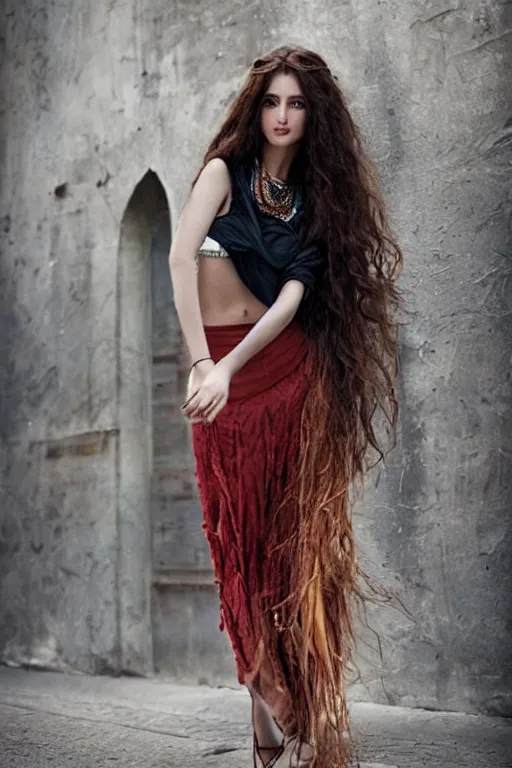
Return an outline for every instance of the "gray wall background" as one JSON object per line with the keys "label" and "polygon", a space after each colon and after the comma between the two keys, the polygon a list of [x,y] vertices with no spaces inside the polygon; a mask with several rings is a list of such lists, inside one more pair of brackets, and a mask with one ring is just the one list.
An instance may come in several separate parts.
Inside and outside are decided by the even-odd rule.
{"label": "gray wall background", "polygon": [[[147,472],[151,459],[143,327],[125,307],[144,309],[144,286],[129,265],[130,241],[145,242],[163,197],[154,183],[127,222],[125,211],[135,189],[151,168],[164,189],[173,228],[203,153],[254,56],[287,41],[318,49],[337,73],[379,169],[392,220],[406,257],[402,286],[408,293],[410,319],[401,336],[400,421],[397,446],[384,467],[369,475],[366,496],[354,514],[362,559],[373,577],[395,591],[400,601],[369,610],[375,634],[360,628],[359,677],[350,688],[352,697],[394,704],[512,714],[511,390],[511,162],[512,5],[504,0],[314,0],[310,2],[217,2],[165,0],[39,2],[7,0],[2,18],[1,125],[1,398],[0,658],[7,663],[96,672],[152,673],[150,543]],[[169,671],[181,680],[235,681],[228,663],[215,666],[216,623],[212,617],[207,643],[175,646],[185,662]],[[229,649],[220,645],[216,653],[227,660]],[[169,627],[170,656],[176,628]],[[191,458],[186,436],[180,449]],[[208,610],[215,616],[214,593]]]}

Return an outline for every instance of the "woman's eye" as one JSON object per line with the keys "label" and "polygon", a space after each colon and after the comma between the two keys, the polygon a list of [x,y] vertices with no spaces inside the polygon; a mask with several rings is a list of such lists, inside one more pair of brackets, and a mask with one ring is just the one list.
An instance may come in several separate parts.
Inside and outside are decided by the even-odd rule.
{"label": "woman's eye", "polygon": [[[262,101],[262,106],[267,107],[275,107],[278,103],[276,99],[272,97],[265,97]],[[296,99],[289,103],[291,107],[298,109],[305,109],[305,104],[302,100]]]}

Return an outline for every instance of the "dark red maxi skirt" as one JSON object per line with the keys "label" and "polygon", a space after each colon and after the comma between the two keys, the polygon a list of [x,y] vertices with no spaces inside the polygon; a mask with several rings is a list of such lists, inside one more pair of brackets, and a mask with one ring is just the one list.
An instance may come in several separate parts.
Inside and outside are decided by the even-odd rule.
{"label": "dark red maxi skirt", "polygon": [[[252,669],[260,638],[260,611],[286,595],[286,573],[281,565],[287,558],[280,557],[280,572],[276,573],[276,558],[268,542],[276,540],[276,530],[280,531],[284,542],[294,523],[294,512],[285,506],[278,509],[286,490],[294,481],[299,459],[301,411],[314,369],[314,350],[299,324],[293,321],[271,342],[246,363],[232,378],[228,403],[211,425],[196,422],[192,426],[193,446],[196,465],[196,475],[204,518],[203,527],[209,544],[220,601],[220,630],[226,629],[234,652],[239,683],[243,683]],[[222,326],[204,326],[211,356],[216,362],[225,355],[250,331],[252,323]]]}

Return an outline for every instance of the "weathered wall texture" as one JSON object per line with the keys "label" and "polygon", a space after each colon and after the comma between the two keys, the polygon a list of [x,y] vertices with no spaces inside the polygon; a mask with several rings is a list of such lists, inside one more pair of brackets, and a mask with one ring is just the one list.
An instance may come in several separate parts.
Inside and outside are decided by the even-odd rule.
{"label": "weathered wall texture", "polygon": [[[190,479],[190,444],[175,415],[171,432],[184,462],[166,462],[158,487],[172,486],[184,539],[176,538],[156,514],[160,545],[178,559],[182,582],[151,559],[152,461],[151,386],[163,419],[175,412],[172,398],[160,401],[148,343],[148,269],[151,235],[168,203],[173,228],[200,158],[253,57],[280,43],[294,40],[321,51],[338,74],[381,173],[386,198],[406,258],[402,287],[407,291],[409,317],[401,338],[400,421],[397,447],[383,468],[369,477],[367,494],[355,517],[362,559],[374,577],[395,590],[402,603],[371,610],[370,621],[380,637],[382,659],[376,651],[376,636],[361,629],[360,660],[362,679],[351,687],[353,697],[409,705],[512,714],[511,416],[510,411],[511,320],[510,241],[512,6],[504,0],[337,0],[211,3],[188,0],[87,1],[7,0],[2,34],[1,221],[1,403],[0,654],[4,661],[99,672],[128,670],[148,674],[156,665],[185,680],[235,680],[228,647],[217,631],[215,593],[204,588],[208,565],[203,544],[186,544],[200,524]],[[168,327],[170,349],[160,357],[162,381],[178,393],[183,383],[175,319]],[[165,442],[160,418],[156,438]]]}

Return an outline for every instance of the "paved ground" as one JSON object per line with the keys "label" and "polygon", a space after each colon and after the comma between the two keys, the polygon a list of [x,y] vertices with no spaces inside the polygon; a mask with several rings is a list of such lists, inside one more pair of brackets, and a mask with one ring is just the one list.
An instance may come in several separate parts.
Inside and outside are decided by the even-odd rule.
{"label": "paved ground", "polygon": [[[251,768],[250,737],[250,701],[245,691],[237,689],[179,686],[159,680],[94,677],[22,670],[0,667],[0,768],[88,768],[120,766],[129,768]],[[354,703],[351,707],[353,727],[358,741],[362,768],[512,768],[512,722],[503,719]]]}

